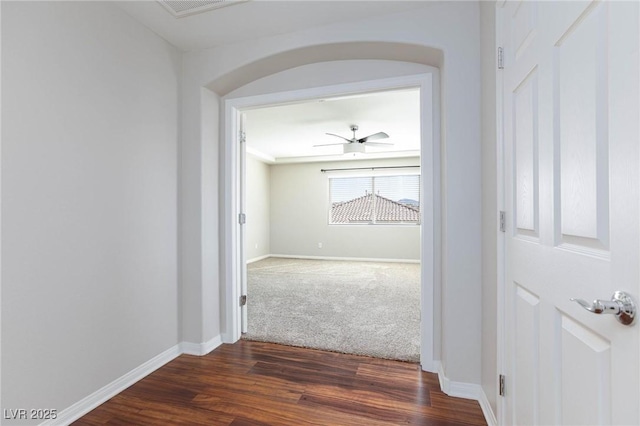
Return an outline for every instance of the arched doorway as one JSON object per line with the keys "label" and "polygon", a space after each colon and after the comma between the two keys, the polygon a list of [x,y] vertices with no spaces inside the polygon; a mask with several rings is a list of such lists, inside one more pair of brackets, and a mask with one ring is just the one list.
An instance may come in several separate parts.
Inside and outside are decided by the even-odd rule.
{"label": "arched doorway", "polygon": [[[425,314],[422,324],[422,339],[421,362],[423,369],[436,372],[439,355],[440,327],[439,277],[440,273],[439,226],[440,198],[439,78],[439,72],[433,67],[431,73],[302,89],[252,96],[237,97],[229,96],[224,98],[222,115],[224,119],[221,146],[224,152],[220,157],[221,175],[221,188],[224,198],[220,200],[224,210],[222,226],[224,230],[222,252],[224,276],[222,293],[224,340],[230,342],[236,341],[240,336],[239,282],[241,257],[238,248],[238,167],[237,137],[239,133],[238,113],[241,109],[350,93],[420,86],[422,95],[422,158],[423,182],[426,215],[422,232],[422,309]],[[300,65],[311,64],[317,60],[330,58],[332,50],[335,58],[348,58],[352,52],[356,57],[371,56],[377,59],[388,49],[388,57],[395,59],[413,57],[419,49],[432,64],[441,62],[441,51],[420,46],[391,43],[380,43],[380,49],[373,49],[376,43],[344,43],[337,45],[321,45],[282,53],[247,65],[234,73],[223,76],[207,85],[218,93],[231,93],[237,84],[245,83]]]}

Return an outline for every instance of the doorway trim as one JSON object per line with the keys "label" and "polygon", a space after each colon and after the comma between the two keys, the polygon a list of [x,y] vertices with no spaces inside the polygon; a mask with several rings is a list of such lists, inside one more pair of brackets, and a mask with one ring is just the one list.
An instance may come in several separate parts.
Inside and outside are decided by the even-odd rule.
{"label": "doorway trim", "polygon": [[[506,273],[506,233],[498,229],[496,241],[496,293],[497,297],[496,306],[497,311],[496,324],[497,343],[496,354],[496,368],[498,379],[506,374],[507,355],[506,350],[506,299],[505,277]],[[506,212],[505,197],[506,180],[505,167],[504,124],[504,81],[502,69],[497,68],[495,76],[496,102],[496,186],[496,196],[497,204],[496,208],[498,212]],[[504,43],[503,25],[504,21],[504,3],[497,4],[495,10],[495,51],[503,49]],[[496,397],[496,419],[499,424],[506,424],[506,400],[500,394],[499,388]]]}
{"label": "doorway trim", "polygon": [[225,329],[221,339],[226,343],[235,343],[241,336],[240,282],[243,254],[241,249],[239,216],[241,212],[239,199],[241,180],[239,163],[240,115],[245,110],[280,104],[293,103],[329,97],[418,87],[420,91],[421,141],[421,197],[424,202],[421,214],[421,345],[420,363],[423,370],[437,373],[439,367],[441,326],[440,316],[441,274],[441,182],[440,93],[439,70],[433,67],[430,72],[421,74],[312,88],[236,98],[223,98],[224,107],[222,112],[224,155],[221,162],[223,230],[222,234],[225,265],[223,310]]}

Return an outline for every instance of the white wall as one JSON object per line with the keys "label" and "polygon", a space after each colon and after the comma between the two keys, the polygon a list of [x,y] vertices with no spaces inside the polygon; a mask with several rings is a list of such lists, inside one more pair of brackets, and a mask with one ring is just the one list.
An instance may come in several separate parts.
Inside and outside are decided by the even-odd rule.
{"label": "white wall", "polygon": [[301,66],[286,70],[258,79],[235,90],[226,95],[226,98],[234,98],[279,92],[285,90],[298,90],[313,87],[318,87],[394,77],[415,75],[430,72],[430,67],[426,65],[399,61],[379,60],[339,60],[341,61],[320,62]]}
{"label": "white wall", "polygon": [[482,379],[481,384],[495,414],[497,414],[497,306],[497,200],[496,121],[496,66],[495,23],[495,2],[482,2],[480,6],[481,14],[482,76]]}
{"label": "white wall", "polygon": [[[219,185],[217,170],[209,165],[218,164],[218,151],[214,146],[207,145],[203,146],[199,158],[201,165],[190,173],[199,172],[201,193],[199,193],[201,210],[193,218],[193,222],[189,224],[189,232],[180,232],[180,250],[181,260],[194,261],[199,267],[198,283],[216,283],[219,271],[218,233],[219,223],[207,219],[217,216],[218,205],[215,198],[210,195],[215,193]],[[183,342],[206,343],[220,336],[220,313],[205,308],[205,303],[219,304],[219,289],[214,285],[201,285],[196,292],[185,292],[185,288],[193,282],[184,279],[185,268],[182,267],[180,279],[182,303],[182,323],[181,334]],[[203,108],[208,110],[212,113],[202,119],[200,131],[203,138],[212,140],[219,132],[218,112],[219,96],[207,89],[201,89],[201,100]],[[191,167],[190,158],[181,158],[182,172]],[[194,242],[199,242],[199,251],[189,252],[183,249],[191,246]],[[182,112],[182,126],[190,119]],[[195,294],[195,306],[186,296]],[[185,192],[181,186],[180,195],[184,196]],[[185,211],[181,207],[180,214],[184,215]],[[194,318],[201,318],[201,322],[194,321]],[[194,333],[198,326],[201,327],[198,333]],[[210,237],[204,239],[203,234]],[[186,152],[181,150],[181,155]],[[190,326],[196,324],[195,328]],[[192,193],[187,191],[187,195]]]}
{"label": "white wall", "polygon": [[[420,260],[420,226],[411,225],[328,225],[329,200],[328,179],[332,174],[319,171],[328,168],[401,166],[421,164],[419,158],[405,159],[373,160],[346,162],[330,162],[271,165],[271,254],[333,257]],[[322,243],[322,248],[318,248],[318,243]]]}
{"label": "white wall", "polygon": [[177,152],[180,55],[175,49],[111,4],[88,2],[2,2],[2,350],[2,408],[48,408],[62,410],[180,342],[177,273]]}
{"label": "white wall", "polygon": [[246,259],[249,261],[267,255],[271,253],[270,231],[271,215],[271,166],[261,161],[250,155],[246,156],[246,208],[247,220],[245,228],[246,230]]}
{"label": "white wall", "polygon": [[[203,117],[210,117],[212,112],[201,107],[201,87],[226,88],[218,95],[224,95],[247,82],[247,73],[255,79],[296,66],[291,64],[278,69],[278,62],[261,63],[256,61],[291,51],[290,59],[299,59],[299,65],[345,59],[345,51],[336,47],[333,52],[324,52],[322,61],[308,57],[305,48],[331,43],[367,42],[371,45],[381,42],[404,43],[403,52],[410,56],[414,46],[439,49],[443,54],[442,60],[415,56],[411,61],[424,64],[428,60],[442,67],[442,131],[443,147],[442,182],[443,193],[442,232],[442,360],[444,371],[451,380],[479,384],[481,380],[481,165],[480,112],[480,49],[479,4],[475,2],[428,2],[423,9],[386,16],[343,23],[229,45],[184,55],[183,112],[190,119],[183,122],[182,156],[193,160],[183,161],[183,168],[200,167],[199,154],[203,146],[224,147],[224,142],[216,138],[203,139],[199,131]],[[200,185],[196,174],[184,174],[181,189],[199,193],[187,196],[190,201],[181,205],[186,216],[200,209]],[[185,284],[185,288],[193,290],[207,285],[224,291],[220,284],[230,277],[222,262],[219,280],[212,284],[196,280]],[[224,307],[204,299],[204,309],[224,313]],[[221,208],[219,216],[203,218],[223,224],[228,220]],[[223,182],[216,198],[218,203],[224,200],[228,188]],[[282,82],[282,87],[273,87],[272,91],[287,90],[292,83]],[[234,71],[241,68],[235,88],[233,84]],[[393,58],[358,57],[357,59],[397,59]],[[460,312],[465,312],[465,321],[460,321]],[[215,238],[210,235],[202,235],[206,239]],[[223,332],[228,325],[221,322]],[[227,166],[220,164],[221,171]],[[342,77],[331,75],[337,80]]]}

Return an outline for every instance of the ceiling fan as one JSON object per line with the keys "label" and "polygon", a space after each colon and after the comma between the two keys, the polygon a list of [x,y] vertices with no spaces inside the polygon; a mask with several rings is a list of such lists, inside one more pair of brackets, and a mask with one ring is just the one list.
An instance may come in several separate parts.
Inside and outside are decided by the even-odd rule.
{"label": "ceiling fan", "polygon": [[356,138],[356,132],[358,129],[358,125],[351,125],[350,129],[353,133],[353,137],[349,139],[339,135],[331,133],[326,133],[326,134],[344,139],[346,142],[328,144],[314,145],[314,147],[328,146],[339,145],[343,145],[343,150],[345,154],[355,152],[365,153],[365,145],[374,146],[392,146],[392,143],[372,142],[370,141],[389,138],[389,135],[383,132],[379,132],[362,138]]}

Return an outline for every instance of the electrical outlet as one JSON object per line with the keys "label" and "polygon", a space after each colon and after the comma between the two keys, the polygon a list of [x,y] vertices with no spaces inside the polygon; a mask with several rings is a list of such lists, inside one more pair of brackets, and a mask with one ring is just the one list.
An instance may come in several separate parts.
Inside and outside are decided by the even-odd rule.
{"label": "electrical outlet", "polygon": [[258,249],[258,243],[255,244],[255,249]]}
{"label": "electrical outlet", "polygon": [[318,243],[318,247],[320,250],[323,246],[323,243],[321,242]]}

